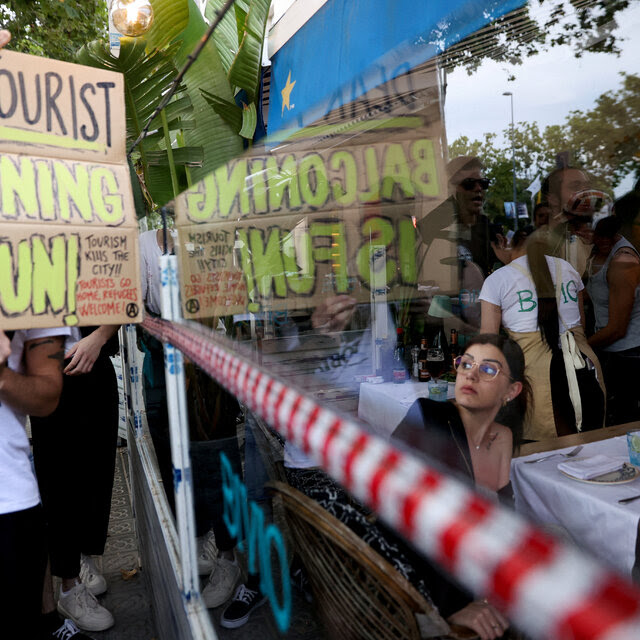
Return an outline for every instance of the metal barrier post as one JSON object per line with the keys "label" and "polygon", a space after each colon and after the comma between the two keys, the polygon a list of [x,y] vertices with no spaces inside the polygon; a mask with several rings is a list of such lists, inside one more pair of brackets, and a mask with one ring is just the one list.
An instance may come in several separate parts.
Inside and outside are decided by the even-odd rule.
{"label": "metal barrier post", "polygon": [[139,439],[142,435],[142,407],[141,400],[143,396],[142,387],[142,374],[137,355],[137,338],[135,325],[129,324],[121,328],[121,356],[123,375],[123,387],[127,405],[132,415],[135,437]]}
{"label": "metal barrier post", "polygon": [[[169,423],[176,509],[177,529],[180,543],[183,597],[187,602],[200,597],[196,553],[192,474],[189,451],[189,437],[184,366],[182,353],[170,343],[164,343],[165,372]],[[160,262],[162,296],[161,300],[162,316],[173,321],[180,321],[179,289],[177,274],[177,258],[173,255],[161,255]]]}

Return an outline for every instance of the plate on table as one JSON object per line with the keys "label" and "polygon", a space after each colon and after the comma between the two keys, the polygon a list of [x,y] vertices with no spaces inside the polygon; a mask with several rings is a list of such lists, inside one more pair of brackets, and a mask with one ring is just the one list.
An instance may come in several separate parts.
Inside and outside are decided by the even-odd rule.
{"label": "plate on table", "polygon": [[606,485],[611,485],[628,483],[634,481],[640,474],[640,469],[637,467],[628,463],[624,463],[619,469],[590,479],[582,479],[574,476],[560,469],[559,470],[562,474],[569,478],[580,482],[593,484]]}

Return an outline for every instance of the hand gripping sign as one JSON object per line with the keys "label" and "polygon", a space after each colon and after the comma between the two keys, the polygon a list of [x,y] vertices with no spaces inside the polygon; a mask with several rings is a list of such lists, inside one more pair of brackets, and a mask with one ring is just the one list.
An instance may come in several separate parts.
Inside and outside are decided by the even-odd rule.
{"label": "hand gripping sign", "polygon": [[0,329],[124,323],[141,321],[141,301],[136,219],[125,149],[124,83],[120,74],[3,50],[0,54],[0,286]]}

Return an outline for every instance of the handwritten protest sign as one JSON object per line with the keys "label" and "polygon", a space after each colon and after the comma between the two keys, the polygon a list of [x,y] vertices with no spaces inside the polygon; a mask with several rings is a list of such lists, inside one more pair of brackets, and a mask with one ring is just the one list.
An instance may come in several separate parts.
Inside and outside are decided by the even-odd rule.
{"label": "handwritten protest sign", "polygon": [[[258,156],[244,156],[224,165],[176,199],[183,288],[183,312],[186,318],[268,310],[310,308],[329,295],[349,294],[362,301],[369,301],[373,275],[371,257],[374,247],[385,247],[384,281],[389,288],[389,299],[407,299],[416,294],[418,283],[437,278],[444,288],[452,287],[452,268],[440,266],[440,260],[431,260],[427,271],[419,235],[414,224],[425,206],[431,209],[446,198],[438,136],[417,116],[386,128],[384,136],[372,133],[358,137],[359,145],[319,147],[312,152],[304,145],[289,145],[284,152]],[[441,258],[450,257],[451,249],[447,245]]]}
{"label": "handwritten protest sign", "polygon": [[0,328],[4,329],[121,323],[141,321],[141,301],[136,219],[125,150],[124,87],[122,77],[115,73],[3,50],[0,55],[0,270]]}

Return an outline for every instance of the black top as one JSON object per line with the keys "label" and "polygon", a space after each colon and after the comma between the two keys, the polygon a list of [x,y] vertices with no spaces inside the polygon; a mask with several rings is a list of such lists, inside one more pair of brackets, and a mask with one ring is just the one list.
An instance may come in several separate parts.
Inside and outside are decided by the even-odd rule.
{"label": "black top", "polygon": [[[408,444],[414,450],[427,456],[431,465],[442,468],[445,473],[457,475],[463,480],[475,482],[467,437],[457,409],[452,402],[438,402],[420,397],[410,408],[405,417],[394,431],[392,437]],[[431,597],[445,619],[471,602],[473,595],[458,585],[425,558],[413,558],[430,589]],[[512,491],[510,483],[497,493],[501,500],[510,504]]]}
{"label": "black top", "polygon": [[465,476],[467,480],[475,481],[466,434],[458,412],[453,402],[439,402],[420,397],[410,408],[405,417],[394,431],[392,437],[405,442],[415,451],[426,455],[434,463],[438,466],[444,466],[447,472],[453,472]]}

